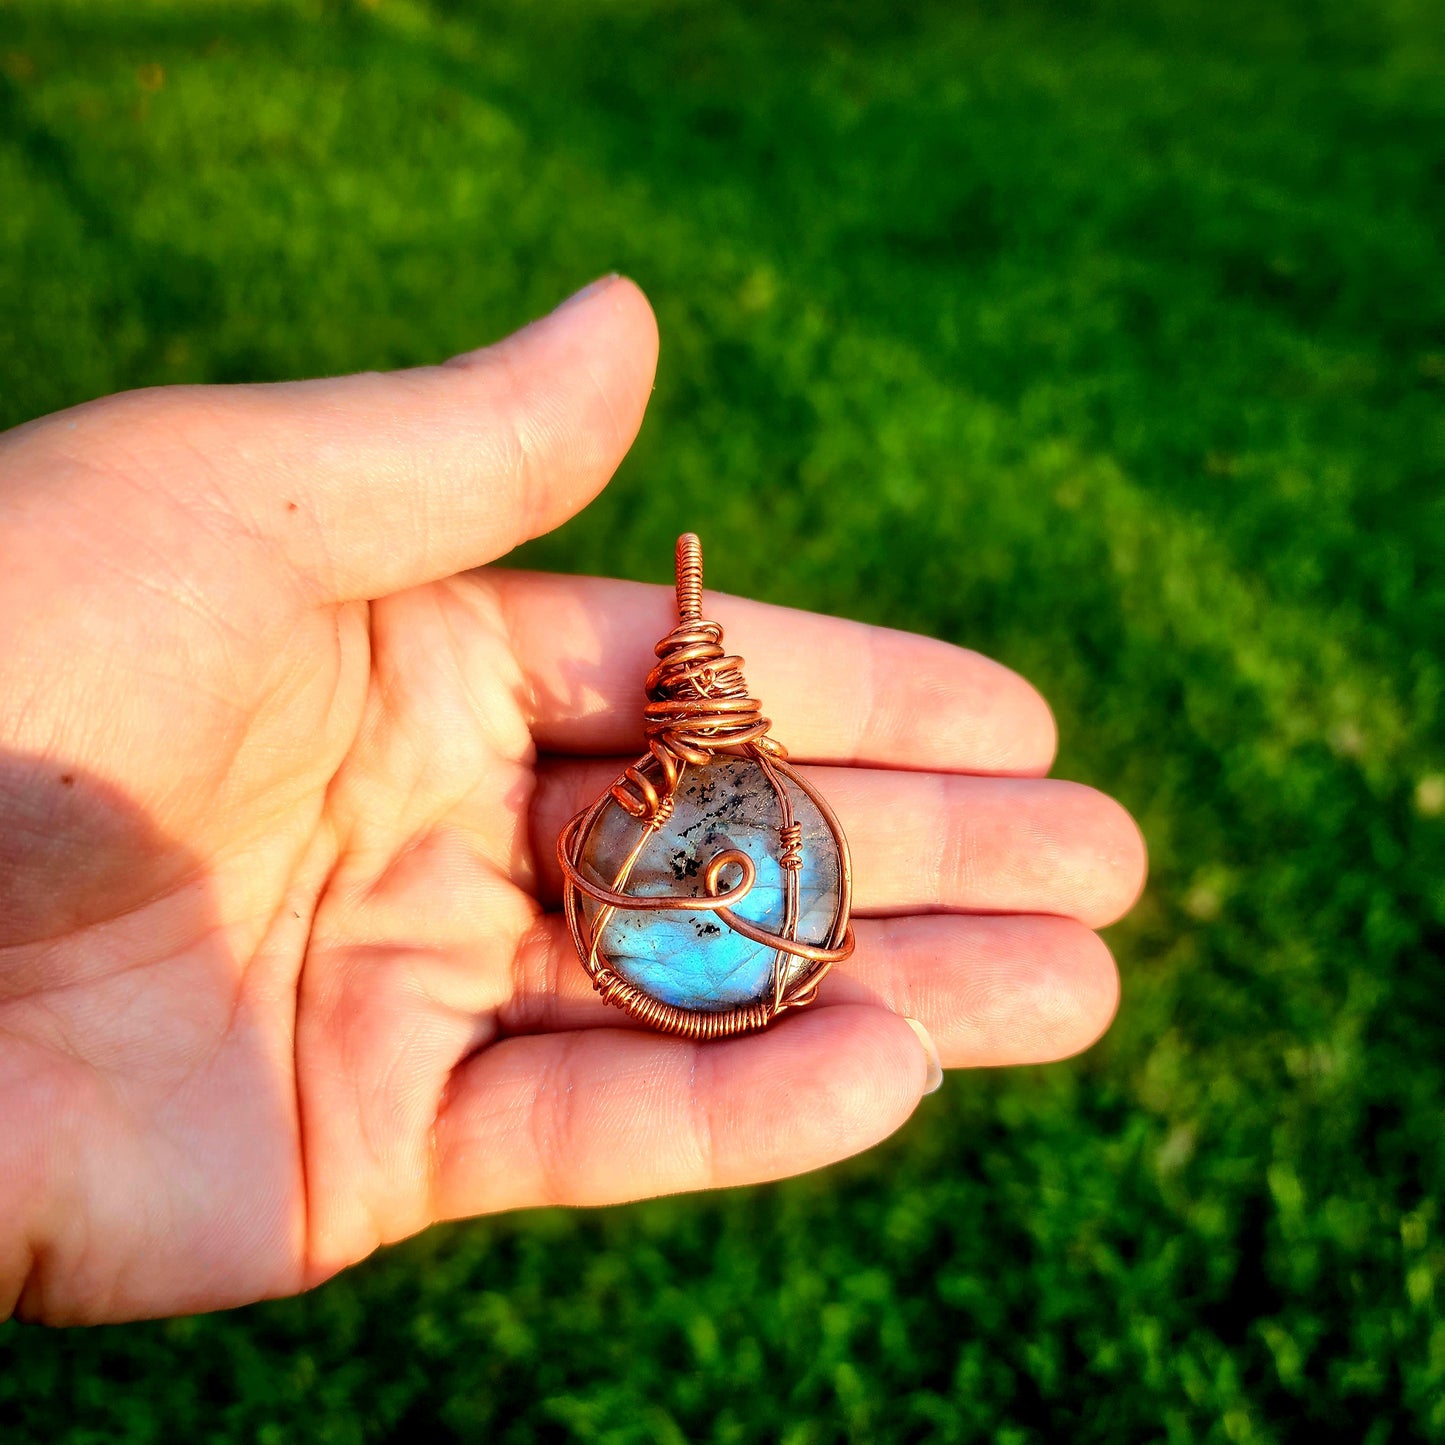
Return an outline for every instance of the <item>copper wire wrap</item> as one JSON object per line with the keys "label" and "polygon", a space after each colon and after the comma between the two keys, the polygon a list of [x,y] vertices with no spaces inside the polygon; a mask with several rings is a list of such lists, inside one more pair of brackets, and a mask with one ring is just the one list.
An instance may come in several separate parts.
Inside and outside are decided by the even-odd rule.
{"label": "copper wire wrap", "polygon": [[[676,551],[677,625],[656,646],[657,663],[645,682],[644,732],[649,749],[598,800],[571,819],[559,835],[557,852],[564,875],[564,903],[568,925],[580,957],[601,997],[647,1026],[700,1041],[761,1029],[783,1010],[811,1002],[827,969],[853,952],[854,940],[850,919],[851,865],[842,827],[825,800],[786,763],[786,750],[767,735],[771,724],[745,686],[742,658],[725,652],[720,624],[702,618],[702,555],[699,537],[689,532],[678,539]],[[671,818],[676,791],[687,766],[703,766],[719,755],[756,761],[774,788],[780,811],[778,863],[783,871],[785,906],[779,933],[771,933],[733,911],[755,884],[755,865],[744,851],[729,848],[711,857],[703,874],[704,893],[696,896],[636,896],[625,892],[628,876],[647,839]],[[618,975],[600,950],[599,939],[614,910],[710,911],[741,936],[776,949],[770,995],[747,1005],[716,1011],[690,1010],[658,1000]],[[810,944],[797,939],[800,875],[803,863],[802,835],[785,782],[805,793],[817,807],[837,843],[840,867],[839,905],[827,944]],[[579,869],[591,828],[613,801],[640,822],[638,839],[610,888],[589,879]],[[787,982],[788,959],[804,959],[810,966]],[[580,905],[584,895],[599,906],[590,927]],[[722,873],[736,868],[741,879],[730,887],[723,884]]]}
{"label": "copper wire wrap", "polygon": [[683,764],[705,764],[716,751],[741,751],[746,744],[756,743],[776,756],[786,756],[782,747],[766,737],[771,722],[761,714],[761,703],[749,696],[742,672],[743,658],[725,653],[720,624],[701,618],[702,582],[701,544],[695,533],[680,536],[676,552],[678,625],[655,646],[658,662],[645,681],[644,730],[651,760],[660,768],[661,792],[646,771],[647,757],[628,768],[611,790],[619,805],[641,820],[650,821],[663,800],[675,792]]}

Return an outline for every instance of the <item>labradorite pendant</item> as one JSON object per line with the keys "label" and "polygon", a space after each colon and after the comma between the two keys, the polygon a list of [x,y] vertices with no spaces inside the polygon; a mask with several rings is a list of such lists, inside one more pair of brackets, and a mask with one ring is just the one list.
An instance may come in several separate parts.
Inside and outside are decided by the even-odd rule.
{"label": "labradorite pendant", "polygon": [[594,804],[571,820],[559,838],[567,917],[581,960],[604,999],[654,1027],[696,1038],[718,1037],[764,1026],[783,1010],[810,1002],[829,966],[851,952],[849,853],[840,826],[823,798],[792,769],[742,680],[742,659],[723,652],[720,624],[701,619],[701,551],[697,537],[686,533],[677,545],[678,626],[656,646],[659,662],[647,680],[644,719],[649,748]]}

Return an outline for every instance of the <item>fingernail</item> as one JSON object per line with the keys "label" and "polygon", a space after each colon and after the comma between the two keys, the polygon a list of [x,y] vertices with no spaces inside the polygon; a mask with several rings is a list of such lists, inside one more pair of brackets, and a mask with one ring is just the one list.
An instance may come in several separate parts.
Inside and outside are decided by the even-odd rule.
{"label": "fingernail", "polygon": [[939,1052],[931,1035],[919,1021],[910,1017],[905,1017],[905,1021],[914,1032],[924,1050],[927,1062],[927,1075],[923,1092],[928,1095],[938,1090],[944,1078]]}
{"label": "fingernail", "polygon": [[613,271],[597,278],[567,298],[554,309],[554,314],[583,301],[605,290],[619,278],[619,273]]}

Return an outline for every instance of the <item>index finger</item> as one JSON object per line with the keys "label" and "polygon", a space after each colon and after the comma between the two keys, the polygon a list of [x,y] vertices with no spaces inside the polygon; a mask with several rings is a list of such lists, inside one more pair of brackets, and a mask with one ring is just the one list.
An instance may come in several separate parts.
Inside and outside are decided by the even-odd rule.
{"label": "index finger", "polygon": [[[725,647],[744,658],[748,689],[774,724],[773,734],[797,761],[1020,776],[1041,776],[1051,767],[1056,745],[1055,720],[1040,694],[1017,673],[975,652],[927,637],[709,592],[702,612],[723,626]],[[491,569],[477,576],[504,618],[519,666],[534,740],[542,751],[606,755],[645,750],[642,728],[643,682],[655,660],[654,645],[676,622],[672,588],[594,578]]]}

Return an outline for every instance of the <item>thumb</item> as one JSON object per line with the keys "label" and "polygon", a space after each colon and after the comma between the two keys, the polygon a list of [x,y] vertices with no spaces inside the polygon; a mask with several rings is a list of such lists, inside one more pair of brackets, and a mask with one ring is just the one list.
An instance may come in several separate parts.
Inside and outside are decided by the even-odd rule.
{"label": "thumb", "polygon": [[253,533],[273,542],[332,601],[373,598],[491,561],[526,539],[556,527],[582,508],[607,482],[636,436],[650,392],[657,358],[657,325],[646,299],[634,283],[613,274],[589,285],[550,314],[494,345],[428,368],[291,383],[204,389],[205,406],[188,407],[195,390],[175,397],[190,453],[206,455],[223,501]]}

